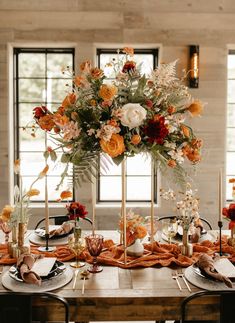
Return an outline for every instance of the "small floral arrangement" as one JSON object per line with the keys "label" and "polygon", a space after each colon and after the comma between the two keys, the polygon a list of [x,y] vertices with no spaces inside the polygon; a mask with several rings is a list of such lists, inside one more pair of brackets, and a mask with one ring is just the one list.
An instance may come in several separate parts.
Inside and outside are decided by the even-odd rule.
{"label": "small floral arrangement", "polygon": [[[229,229],[233,229],[235,226],[235,203],[231,203],[227,208],[223,208],[222,213],[229,222]],[[233,184],[232,189],[232,196],[235,201],[235,178],[231,178],[233,179],[229,179],[229,183],[231,183]]]}
{"label": "small floral arrangement", "polygon": [[[127,213],[126,218],[126,230],[127,246],[128,246],[132,245],[135,241],[137,239],[143,239],[147,234],[147,230],[145,226],[144,225],[144,218],[141,216],[137,214],[136,214],[131,210]],[[121,232],[123,232],[123,219],[121,219],[119,223],[119,227]]]}
{"label": "small floral arrangement", "polygon": [[86,207],[78,202],[72,202],[67,205],[66,204],[67,214],[70,220],[74,220],[79,221],[80,217],[82,219],[86,219],[86,215],[89,213],[86,211]]}
{"label": "small floral arrangement", "polygon": [[[127,156],[133,156],[139,153],[149,153],[152,157],[161,166],[161,170],[172,169],[177,180],[181,180],[187,175],[182,166],[185,158],[194,164],[201,160],[200,149],[202,145],[202,140],[198,139],[189,125],[184,122],[188,116],[198,116],[202,113],[203,107],[202,103],[191,98],[187,87],[183,84],[183,80],[177,79],[175,70],[176,62],[161,65],[154,70],[150,76],[141,75],[140,70],[133,58],[134,52],[132,48],[125,47],[122,51],[124,59],[114,60],[107,65],[114,69],[116,76],[112,84],[108,84],[103,71],[96,67],[92,67],[89,61],[83,62],[80,67],[80,74],[76,76],[67,69],[63,72],[73,78],[73,87],[67,94],[60,107],[55,111],[49,111],[46,106],[34,107],[34,119],[40,128],[50,133],[58,147],[46,153],[55,161],[57,148],[63,150],[61,162],[67,164],[61,178],[68,176],[68,164],[72,163],[75,167],[75,179],[79,183],[83,180],[90,180],[98,168],[98,157],[100,153],[106,153],[117,165]],[[33,127],[33,137],[37,127]]]}
{"label": "small floral arrangement", "polygon": [[167,191],[166,191],[162,189],[160,191],[161,198],[162,197],[166,200],[172,200],[176,201],[176,210],[179,223],[185,230],[189,230],[191,224],[199,219],[199,199],[195,195],[197,191],[198,190],[192,190],[191,188],[191,184],[187,183],[185,192],[179,192],[179,195],[183,195],[184,197],[178,201],[177,202],[176,200],[176,196],[175,192],[171,189]]}
{"label": "small floral arrangement", "polygon": [[23,183],[21,174],[20,169],[20,160],[16,160],[14,163],[14,170],[15,174],[19,176],[19,186],[17,185],[15,186],[14,191],[14,209],[11,214],[10,218],[10,222],[12,226],[16,226],[18,222],[19,223],[27,223],[29,219],[29,205],[31,197],[41,194],[39,190],[35,188],[33,188],[34,184],[39,180],[45,177],[47,173],[49,168],[47,164],[43,170],[39,173],[37,177],[31,185],[29,189],[25,190],[23,187]]}

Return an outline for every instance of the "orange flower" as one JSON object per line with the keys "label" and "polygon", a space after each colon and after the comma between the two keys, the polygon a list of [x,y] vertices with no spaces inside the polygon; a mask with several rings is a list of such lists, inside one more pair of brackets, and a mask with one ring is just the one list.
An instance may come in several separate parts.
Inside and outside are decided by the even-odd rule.
{"label": "orange flower", "polygon": [[112,85],[105,84],[101,85],[99,92],[99,96],[105,101],[107,101],[112,100],[115,95],[116,95],[118,90],[116,86]]}
{"label": "orange flower", "polygon": [[69,93],[64,99],[61,105],[62,105],[63,108],[67,108],[74,104],[76,101],[76,97],[75,93]]}
{"label": "orange flower", "polygon": [[62,200],[71,198],[73,195],[71,191],[62,191],[60,195],[60,199]]}
{"label": "orange flower", "polygon": [[192,149],[187,155],[187,157],[191,162],[196,163],[200,161],[201,160],[201,156],[198,150],[196,149]]}
{"label": "orange flower", "polygon": [[124,139],[121,135],[117,134],[112,134],[110,141],[106,141],[103,139],[100,140],[100,145],[103,151],[109,155],[110,157],[114,158],[122,154],[125,150]]}
{"label": "orange flower", "polygon": [[40,128],[46,131],[51,131],[52,129],[55,125],[53,118],[54,116],[52,114],[48,114],[42,117],[38,120],[38,125],[39,123]]}
{"label": "orange flower", "polygon": [[62,115],[58,113],[56,113],[53,115],[53,119],[55,123],[55,124],[61,127],[62,127],[68,123],[69,123],[69,120],[67,116],[66,115]]}
{"label": "orange flower", "polygon": [[131,143],[134,145],[138,145],[141,141],[141,136],[137,134],[134,134],[131,139]]}
{"label": "orange flower", "polygon": [[191,142],[192,147],[197,149],[201,148],[203,144],[203,140],[195,138],[195,140],[194,138]]}
{"label": "orange flower", "polygon": [[13,207],[9,205],[4,205],[6,206],[2,209],[1,216],[2,221],[6,222],[9,221],[11,215],[14,210],[14,208]]}
{"label": "orange flower", "polygon": [[181,124],[181,126],[180,126],[183,133],[185,137],[189,138],[190,136],[190,131],[189,127],[185,126],[187,125]]}
{"label": "orange flower", "polygon": [[49,167],[47,164],[41,172],[40,172],[38,177],[41,179],[41,178],[45,177],[49,169]]}
{"label": "orange flower", "polygon": [[137,226],[135,230],[136,234],[136,238],[142,239],[143,238],[146,236],[147,232],[146,228],[144,226],[138,225],[140,226]]}
{"label": "orange flower", "polygon": [[167,164],[168,164],[168,166],[172,168],[176,167],[176,161],[172,159],[170,159]]}
{"label": "orange flower", "polygon": [[78,113],[74,111],[71,113],[71,119],[76,121],[78,117]]}
{"label": "orange flower", "polygon": [[118,127],[118,124],[116,120],[112,119],[111,119],[109,120],[108,120],[107,124],[113,126],[114,127]]}
{"label": "orange flower", "polygon": [[26,196],[30,197],[35,196],[40,194],[40,191],[37,189],[30,189],[26,194]]}
{"label": "orange flower", "polygon": [[170,115],[176,112],[176,108],[173,106],[169,106],[167,109],[167,111]]}
{"label": "orange flower", "polygon": [[191,114],[194,118],[194,116],[198,116],[202,114],[203,110],[203,106],[201,102],[199,101],[194,101],[187,109]]}
{"label": "orange flower", "polygon": [[134,54],[134,49],[130,47],[124,47],[122,51],[124,51],[122,52],[131,56],[135,55]]}
{"label": "orange flower", "polygon": [[14,161],[14,170],[15,174],[19,174],[20,172],[20,159],[18,159]]}
{"label": "orange flower", "polygon": [[94,68],[92,68],[90,72],[92,77],[92,78],[97,79],[98,79],[104,76],[104,74],[103,70],[96,67]]}
{"label": "orange flower", "polygon": [[231,178],[230,180],[229,178],[229,183],[235,183],[235,178]]}

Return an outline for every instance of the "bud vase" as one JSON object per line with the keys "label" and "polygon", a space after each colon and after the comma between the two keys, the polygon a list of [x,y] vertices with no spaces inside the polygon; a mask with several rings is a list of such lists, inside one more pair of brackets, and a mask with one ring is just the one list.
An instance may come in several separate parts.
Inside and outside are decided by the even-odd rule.
{"label": "bud vase", "polygon": [[127,254],[131,256],[138,257],[142,256],[144,252],[144,248],[143,244],[142,244],[140,239],[136,239],[134,243],[126,248],[127,252]]}
{"label": "bud vase", "polygon": [[19,223],[18,226],[18,247],[21,248],[24,246],[24,240],[25,228],[26,224],[24,223]]}
{"label": "bud vase", "polygon": [[191,243],[189,243],[188,238],[188,230],[187,228],[183,228],[183,232],[182,243],[179,245],[181,250],[181,254],[186,256],[191,257],[193,253],[193,247]]}
{"label": "bud vase", "polygon": [[228,240],[228,244],[233,247],[235,246],[235,227],[232,227],[231,230],[231,235],[229,239]]}

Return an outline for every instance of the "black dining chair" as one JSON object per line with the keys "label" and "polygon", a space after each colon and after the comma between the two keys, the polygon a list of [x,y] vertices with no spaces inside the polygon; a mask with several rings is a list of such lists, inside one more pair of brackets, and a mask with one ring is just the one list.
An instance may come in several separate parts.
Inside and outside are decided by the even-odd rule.
{"label": "black dining chair", "polygon": [[[202,221],[204,227],[204,223],[206,226],[205,230],[206,229],[212,230],[212,227],[210,223],[207,219],[203,218],[200,217],[201,222]],[[173,219],[177,217],[175,216],[167,216],[165,217],[161,217],[160,216],[159,221],[161,221],[165,219]]]}
{"label": "black dining chair", "polygon": [[63,308],[63,318],[64,318],[62,322],[69,323],[69,304],[65,299],[54,294],[45,292],[43,293],[14,292],[13,292],[0,292],[0,323],[30,323],[34,322],[32,318],[33,313],[36,313],[36,316],[41,318],[35,322],[43,323],[49,321],[49,312],[51,315],[51,311],[56,311],[61,310],[61,305]]}
{"label": "black dining chair", "polygon": [[[56,225],[60,225],[69,220],[68,216],[66,215],[57,215],[53,216],[49,216],[49,220],[51,223],[52,224]],[[45,216],[44,218],[38,221],[35,227],[35,230],[41,226],[45,221]]]}
{"label": "black dining chair", "polygon": [[[235,321],[234,311],[235,297],[235,290],[219,290],[217,291],[201,291],[193,294],[184,299],[181,305],[181,323],[188,323],[190,322],[195,323],[199,323],[203,322],[208,323],[234,323]],[[187,320],[187,314],[192,311],[193,306],[197,314],[201,316],[201,320],[193,321]],[[206,316],[208,316],[213,313],[217,313],[219,310],[219,316],[217,320],[213,321],[206,320]],[[212,303],[212,298],[216,298],[219,300]],[[208,304],[211,299],[211,305]],[[206,298],[208,300],[205,302]],[[204,307],[202,306],[204,302]]]}

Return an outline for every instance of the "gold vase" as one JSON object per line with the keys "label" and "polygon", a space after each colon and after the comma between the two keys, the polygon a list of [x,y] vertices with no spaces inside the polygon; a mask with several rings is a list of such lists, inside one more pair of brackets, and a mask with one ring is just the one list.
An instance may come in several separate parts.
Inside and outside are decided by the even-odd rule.
{"label": "gold vase", "polygon": [[191,243],[189,243],[188,238],[188,230],[187,228],[183,228],[183,232],[182,243],[179,245],[181,250],[182,255],[184,255],[190,257],[192,256],[193,252],[193,247]]}
{"label": "gold vase", "polygon": [[19,223],[18,226],[18,247],[21,248],[24,246],[24,237],[26,224],[24,223]]}

